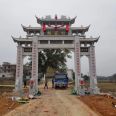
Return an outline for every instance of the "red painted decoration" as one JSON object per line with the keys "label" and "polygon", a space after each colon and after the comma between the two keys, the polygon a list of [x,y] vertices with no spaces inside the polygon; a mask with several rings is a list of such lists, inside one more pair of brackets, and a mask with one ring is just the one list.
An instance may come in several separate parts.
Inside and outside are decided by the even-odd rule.
{"label": "red painted decoration", "polygon": [[66,32],[69,32],[69,24],[66,24]]}
{"label": "red painted decoration", "polygon": [[56,26],[54,28],[56,32],[58,29],[58,27]]}
{"label": "red painted decoration", "polygon": [[30,80],[29,83],[30,86],[33,86],[34,84],[34,80]]}
{"label": "red painted decoration", "polygon": [[43,32],[47,31],[46,30],[46,25],[47,24],[43,23],[42,28]]}
{"label": "red painted decoration", "polygon": [[84,85],[84,80],[80,80],[80,85]]}

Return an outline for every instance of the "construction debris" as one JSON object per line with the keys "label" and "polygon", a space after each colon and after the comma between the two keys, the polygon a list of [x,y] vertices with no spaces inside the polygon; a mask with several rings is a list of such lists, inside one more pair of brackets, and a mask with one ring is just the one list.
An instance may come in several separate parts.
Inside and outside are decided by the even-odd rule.
{"label": "construction debris", "polygon": [[71,92],[72,95],[77,95],[77,91],[74,89],[72,89]]}
{"label": "construction debris", "polygon": [[112,102],[113,107],[115,107],[116,109],[116,102]]}

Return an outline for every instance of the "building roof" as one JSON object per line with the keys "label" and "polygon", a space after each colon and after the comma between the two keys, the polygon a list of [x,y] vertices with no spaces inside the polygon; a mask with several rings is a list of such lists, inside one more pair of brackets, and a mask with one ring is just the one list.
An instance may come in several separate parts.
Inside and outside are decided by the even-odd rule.
{"label": "building roof", "polygon": [[29,26],[27,27],[21,24],[22,27],[25,32],[34,33],[40,33],[41,29],[41,27],[33,27]]}
{"label": "building roof", "polygon": [[[89,43],[87,44],[97,42],[99,40],[100,36],[95,38],[91,37],[90,38],[82,37],[80,38],[80,42],[84,44],[85,43]],[[16,38],[12,36],[12,38],[14,41],[14,42],[27,43],[32,43],[32,38],[31,37],[29,38]],[[39,40],[46,40],[42,38],[43,39],[39,38]],[[65,39],[70,40],[68,38]],[[53,38],[50,39],[51,41],[52,39]],[[72,40],[74,40],[73,37]],[[53,37],[53,36],[52,35],[52,37]],[[56,37],[57,37],[57,36],[56,35]],[[59,41],[59,38],[58,39]],[[48,40],[48,39],[47,38],[47,40]],[[55,39],[53,39],[53,40],[54,40]],[[57,39],[56,38],[56,40],[57,40]]]}
{"label": "building roof", "polygon": [[[27,27],[23,25],[22,26],[23,30],[28,33],[40,33],[41,31],[41,27],[33,27],[29,26]],[[83,26],[79,27],[71,27],[72,33],[82,33],[88,31],[88,30],[90,26],[91,25],[84,27]],[[51,27],[46,27],[46,31],[47,29],[51,30],[55,28]],[[61,30],[65,30],[67,28],[63,27],[60,27]]]}
{"label": "building roof", "polygon": [[84,38],[86,37],[80,38],[80,42],[84,44],[84,43],[88,43],[88,44],[92,42],[97,42],[99,40],[100,36],[99,37],[93,38],[94,37]]}
{"label": "building roof", "polygon": [[83,33],[84,31],[84,33],[88,31],[90,26],[91,25],[84,27],[83,26],[79,27],[71,27],[72,33]]}
{"label": "building roof", "polygon": [[36,15],[37,23],[42,25],[44,23],[47,25],[53,25],[57,24],[58,25],[62,25],[63,24],[64,25],[69,24],[73,24],[75,21],[76,17],[72,18],[68,18],[65,16],[61,16],[60,20],[59,17],[58,19],[56,15],[55,18],[51,18],[50,14],[49,16],[46,16],[46,18],[38,18]]}
{"label": "building roof", "polygon": [[32,43],[32,39],[30,38],[24,38],[20,37],[18,38],[11,36],[14,42],[15,42],[28,43]]}

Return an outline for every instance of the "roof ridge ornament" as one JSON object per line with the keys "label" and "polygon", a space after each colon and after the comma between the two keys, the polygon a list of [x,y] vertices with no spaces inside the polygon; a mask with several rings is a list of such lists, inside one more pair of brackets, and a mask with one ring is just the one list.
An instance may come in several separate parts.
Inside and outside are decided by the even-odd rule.
{"label": "roof ridge ornament", "polygon": [[46,19],[51,19],[51,15],[46,15]]}
{"label": "roof ridge ornament", "polygon": [[83,27],[83,25],[80,26]]}
{"label": "roof ridge ornament", "polygon": [[65,15],[61,15],[61,19],[66,19],[66,16]]}
{"label": "roof ridge ornament", "polygon": [[11,34],[11,38],[14,39],[15,37],[14,38]]}
{"label": "roof ridge ornament", "polygon": [[93,38],[91,35],[90,38]]}
{"label": "roof ridge ornament", "polygon": [[58,18],[56,13],[55,16],[55,20],[59,19]]}

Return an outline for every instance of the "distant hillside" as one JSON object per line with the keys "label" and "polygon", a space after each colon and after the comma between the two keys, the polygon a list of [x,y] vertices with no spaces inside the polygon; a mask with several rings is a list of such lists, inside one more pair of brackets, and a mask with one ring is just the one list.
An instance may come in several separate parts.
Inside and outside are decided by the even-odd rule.
{"label": "distant hillside", "polygon": [[107,76],[97,76],[98,83],[100,81],[107,81],[112,82],[116,82],[116,74],[114,74],[110,76],[105,77]]}

